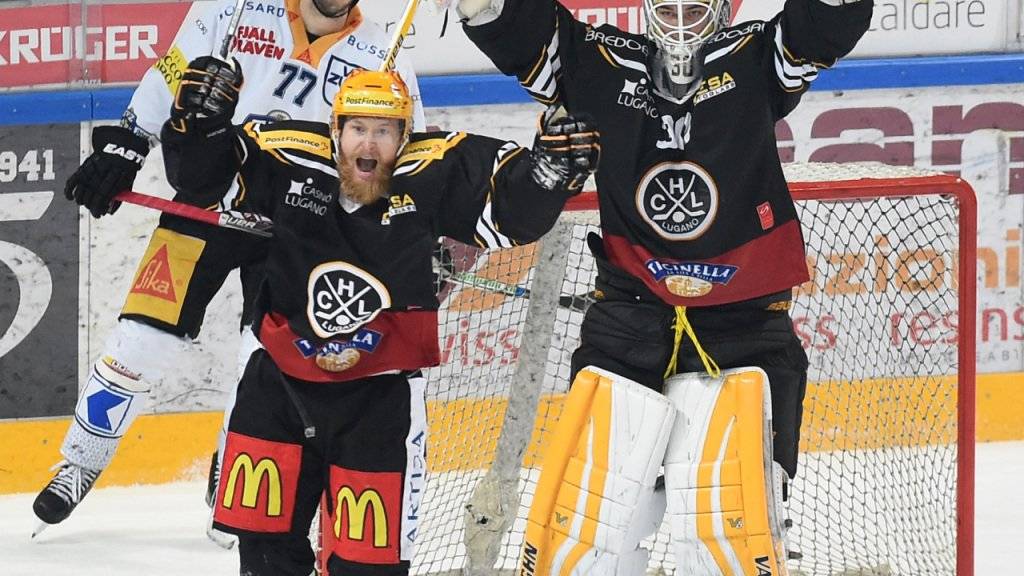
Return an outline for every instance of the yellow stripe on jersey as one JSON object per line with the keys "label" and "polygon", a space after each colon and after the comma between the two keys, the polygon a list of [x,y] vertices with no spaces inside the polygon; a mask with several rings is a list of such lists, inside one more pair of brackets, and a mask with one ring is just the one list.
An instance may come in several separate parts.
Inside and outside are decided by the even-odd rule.
{"label": "yellow stripe on jersey", "polygon": [[618,63],[614,61],[608,53],[607,49],[602,45],[597,46],[599,52],[610,65],[614,68],[619,68],[621,67]]}
{"label": "yellow stripe on jersey", "polygon": [[332,160],[331,141],[329,137],[311,132],[284,129],[276,130],[271,127],[263,127],[255,131],[255,140],[261,149],[267,151],[278,149],[289,149],[307,152],[321,157],[327,160]]}
{"label": "yellow stripe on jersey", "polygon": [[406,145],[396,163],[396,168],[401,165],[413,162],[425,160],[429,161],[441,159],[448,151],[458,145],[466,136],[466,132],[458,132],[443,138],[432,138],[410,143]]}
{"label": "yellow stripe on jersey", "polygon": [[734,54],[738,52],[748,45],[755,36],[751,35],[743,39],[739,44],[735,46],[731,52]]}
{"label": "yellow stripe on jersey", "polygon": [[547,52],[548,46],[544,45],[541,50],[537,60],[530,71],[520,82],[523,86],[528,85],[534,82],[539,74],[543,69],[548,57]]}

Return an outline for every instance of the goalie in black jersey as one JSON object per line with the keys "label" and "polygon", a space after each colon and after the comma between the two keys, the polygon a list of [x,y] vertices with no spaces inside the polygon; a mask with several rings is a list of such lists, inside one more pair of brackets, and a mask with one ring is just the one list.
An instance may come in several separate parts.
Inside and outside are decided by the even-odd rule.
{"label": "goalie in black jersey", "polygon": [[806,389],[807,359],[788,316],[793,288],[808,279],[801,230],[777,154],[774,125],[794,108],[818,72],[849,52],[869,27],[874,3],[867,0],[789,0],[775,18],[732,26],[729,0],[643,0],[646,34],[631,34],[608,25],[585,25],[555,0],[458,0],[466,34],[506,74],[515,76],[533,98],[545,104],[560,103],[571,113],[590,113],[601,128],[604,159],[596,174],[602,236],[588,238],[598,266],[597,302],[587,311],[572,364],[573,382],[533,499],[520,566],[520,574],[643,575],[648,555],[639,543],[659,525],[667,507],[678,572],[685,574],[786,574],[785,487],[796,472],[802,400]]}
{"label": "goalie in black jersey", "polygon": [[238,535],[242,575],[309,576],[315,564],[307,534],[320,497],[326,492],[330,574],[408,574],[424,480],[426,425],[422,368],[439,364],[437,309],[431,255],[439,235],[494,249],[535,241],[553,225],[566,199],[577,191],[596,166],[600,151],[596,131],[587,120],[546,112],[534,148],[461,132],[410,133],[413,102],[397,73],[354,71],[345,79],[334,102],[331,124],[297,121],[231,126],[233,98],[242,77],[232,66],[207,64],[186,72],[162,137],[168,178],[181,198],[200,206],[212,204],[236,184],[254,209],[275,222],[263,284],[257,297],[254,330],[263,348],[253,353],[242,378],[230,420],[214,517],[215,527]]}

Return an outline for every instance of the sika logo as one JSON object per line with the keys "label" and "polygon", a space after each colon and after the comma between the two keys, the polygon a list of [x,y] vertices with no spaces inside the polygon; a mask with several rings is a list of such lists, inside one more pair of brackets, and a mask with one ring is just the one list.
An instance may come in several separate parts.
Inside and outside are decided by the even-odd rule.
{"label": "sika logo", "polygon": [[131,292],[152,296],[176,303],[177,299],[173,287],[173,279],[168,258],[167,244],[165,244],[159,248],[140,273],[135,283],[131,288]]}
{"label": "sika logo", "polygon": [[390,294],[382,282],[368,272],[345,262],[329,262],[317,266],[310,274],[308,283],[307,302],[307,318],[315,333],[322,338],[329,338],[338,334],[351,333],[374,318],[382,310],[391,306]]}

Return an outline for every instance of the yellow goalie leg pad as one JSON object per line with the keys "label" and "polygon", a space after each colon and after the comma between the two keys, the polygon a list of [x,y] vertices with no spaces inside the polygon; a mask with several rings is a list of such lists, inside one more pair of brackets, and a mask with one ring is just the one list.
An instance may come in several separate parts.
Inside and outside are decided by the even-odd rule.
{"label": "yellow goalie leg pad", "polygon": [[717,379],[702,373],[681,374],[666,381],[666,394],[679,410],[664,461],[667,505],[671,524],[672,542],[678,564],[684,573],[699,576],[787,576],[780,481],[772,464],[771,404],[767,376],[758,367],[723,371]]}
{"label": "yellow goalie leg pad", "polygon": [[666,397],[629,380],[589,366],[578,374],[566,399],[561,416],[552,434],[552,442],[544,456],[543,466],[531,505],[518,572],[521,576],[578,575],[605,576],[644,575],[648,558],[648,551],[638,548],[641,540],[656,530],[664,513],[664,503],[655,493],[654,488],[675,416],[675,409]]}

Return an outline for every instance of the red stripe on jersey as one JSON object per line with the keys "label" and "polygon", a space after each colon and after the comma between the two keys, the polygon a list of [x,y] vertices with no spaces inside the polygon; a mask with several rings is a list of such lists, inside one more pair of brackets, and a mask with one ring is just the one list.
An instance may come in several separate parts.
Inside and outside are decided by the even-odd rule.
{"label": "red stripe on jersey", "polygon": [[[781,291],[801,284],[809,279],[802,237],[798,221],[792,220],[733,250],[712,258],[695,258],[687,261],[653,256],[647,249],[630,243],[625,237],[605,233],[603,243],[610,262],[643,281],[649,289],[670,305],[694,307],[718,305],[742,301]],[[721,273],[727,280],[699,274],[692,276],[675,275],[657,278],[648,265],[654,260],[663,265],[685,265]],[[699,295],[683,296],[671,292],[669,284],[673,279],[679,279],[679,283],[687,287],[696,285],[707,292]],[[681,270],[687,266],[676,266]]]}
{"label": "red stripe on jersey", "polygon": [[[342,382],[395,370],[413,370],[438,365],[440,361],[437,326],[437,312],[433,310],[419,311],[382,312],[372,321],[360,327],[381,334],[380,340],[372,351],[353,347],[358,353],[358,360],[348,369],[341,372],[326,371],[316,365],[316,353],[311,353],[298,343],[307,341],[291,329],[285,317],[273,312],[264,315],[257,337],[282,372],[292,377],[311,382]],[[345,344],[352,337],[340,335],[330,341]]]}

